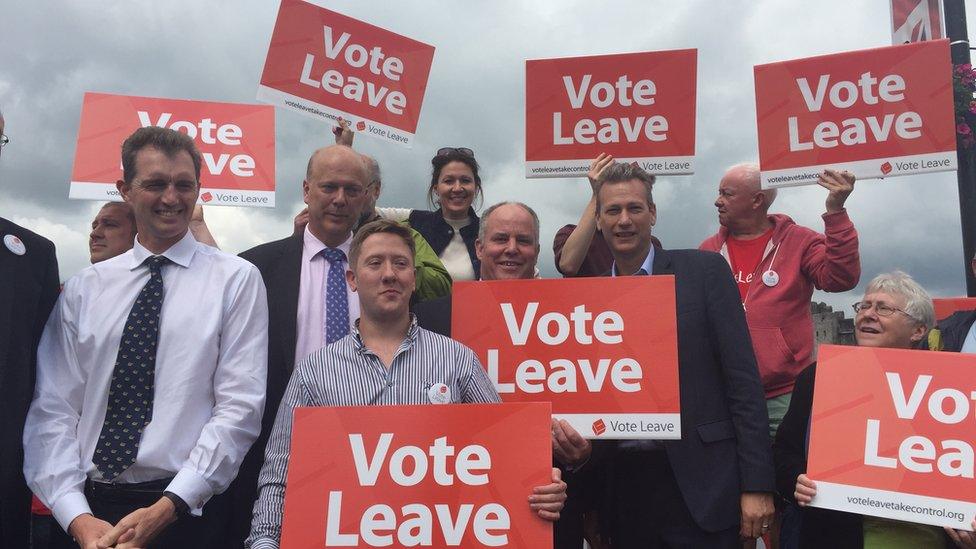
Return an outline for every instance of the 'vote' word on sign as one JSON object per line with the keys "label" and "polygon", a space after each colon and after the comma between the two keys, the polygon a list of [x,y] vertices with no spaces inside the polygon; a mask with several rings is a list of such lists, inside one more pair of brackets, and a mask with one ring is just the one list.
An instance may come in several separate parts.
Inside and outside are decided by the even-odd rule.
{"label": "'vote' word on sign", "polygon": [[114,182],[122,178],[119,151],[122,142],[136,129],[153,126],[164,127],[184,133],[194,140],[202,159],[200,179],[200,202],[210,205],[274,206],[275,143],[274,110],[268,106],[152,98],[92,93],[86,93],[84,100],[70,192],[70,198],[105,200],[121,200]]}
{"label": "'vote' word on sign", "polygon": [[257,98],[336,124],[339,117],[350,121],[356,131],[409,146],[416,130],[434,51],[433,47],[301,0],[282,0]]}
{"label": "'vote' word on sign", "polygon": [[812,413],[808,475],[818,483],[818,494],[812,504],[833,509],[969,530],[976,511],[976,469],[973,442],[976,437],[976,388],[972,382],[976,362],[971,355],[911,350],[822,346],[818,361]]}
{"label": "'vote' word on sign", "polygon": [[452,337],[474,349],[504,402],[551,401],[554,415],[567,420],[584,436],[595,438],[649,438],[680,439],[680,429],[674,289],[672,276],[652,276],[590,279],[485,281],[477,283],[457,283],[453,292]]}
{"label": "'vote' word on sign", "polygon": [[551,451],[548,404],[510,404],[395,406],[296,409],[284,509],[282,546],[307,547],[539,547],[551,545],[551,526],[534,515],[526,501],[534,486],[549,483]]}
{"label": "'vote' word on sign", "polygon": [[614,155],[618,161],[637,161],[645,169],[653,173],[693,173],[695,123],[696,50],[669,51],[526,61],[526,156],[528,177],[545,177],[586,176],[590,161],[603,152]]}
{"label": "'vote' word on sign", "polygon": [[762,181],[765,188],[815,183],[819,172],[826,168],[851,171],[860,179],[947,170],[955,167],[955,137],[952,109],[951,71],[946,41],[935,41],[817,57],[754,67]]}

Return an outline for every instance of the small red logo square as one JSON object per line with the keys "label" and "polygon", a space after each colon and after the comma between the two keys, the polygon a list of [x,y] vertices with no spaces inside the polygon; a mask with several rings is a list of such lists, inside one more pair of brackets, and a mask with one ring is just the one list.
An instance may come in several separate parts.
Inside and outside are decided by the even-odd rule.
{"label": "small red logo square", "polygon": [[606,425],[602,419],[599,419],[593,422],[592,427],[594,434],[598,435],[602,435],[606,430]]}
{"label": "small red logo square", "polygon": [[359,121],[356,126],[357,131],[365,131],[366,129],[366,123],[363,121]]}
{"label": "small red logo square", "polygon": [[885,162],[885,163],[881,165],[881,169],[882,173],[886,175],[890,173],[892,170],[892,166],[890,162]]}
{"label": "small red logo square", "polygon": [[206,203],[212,200],[213,198],[212,194],[209,191],[204,193],[201,196],[202,201]]}

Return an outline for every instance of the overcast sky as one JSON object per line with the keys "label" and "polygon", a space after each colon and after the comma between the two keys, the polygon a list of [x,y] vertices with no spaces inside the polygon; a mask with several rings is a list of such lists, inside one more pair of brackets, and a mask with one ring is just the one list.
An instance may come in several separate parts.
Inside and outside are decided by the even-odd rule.
{"label": "overcast sky", "polygon": [[[556,276],[551,248],[554,232],[565,223],[575,223],[590,194],[585,179],[524,179],[524,59],[686,48],[698,48],[697,174],[659,178],[654,192],[659,215],[655,233],[668,248],[695,247],[718,228],[713,202],[724,167],[757,157],[752,67],[757,64],[891,44],[887,0],[637,1],[626,2],[558,1],[525,2],[315,1],[321,5],[437,47],[413,149],[363,136],[357,139],[356,148],[379,159],[385,177],[380,205],[425,208],[432,152],[443,145],[472,147],[483,168],[485,203],[520,199],[538,210],[542,223],[540,268],[544,276]],[[98,203],[68,200],[67,195],[83,93],[88,91],[160,97],[253,103],[279,3],[275,0],[74,2],[53,0],[40,2],[6,2],[0,10],[0,104],[11,141],[0,159],[0,214],[55,241],[63,280],[88,265],[87,234]],[[863,275],[857,290],[843,294],[817,294],[836,307],[849,307],[873,275],[897,267],[909,272],[936,296],[964,295],[965,287],[955,172],[859,182],[846,206],[860,234]],[[302,206],[301,183],[308,154],[332,139],[327,125],[294,112],[277,109],[277,209],[207,207],[206,218],[223,249],[233,253],[290,234],[292,217]],[[821,232],[826,190],[807,187],[782,190],[773,209]],[[976,25],[976,2],[966,2],[972,26]]]}

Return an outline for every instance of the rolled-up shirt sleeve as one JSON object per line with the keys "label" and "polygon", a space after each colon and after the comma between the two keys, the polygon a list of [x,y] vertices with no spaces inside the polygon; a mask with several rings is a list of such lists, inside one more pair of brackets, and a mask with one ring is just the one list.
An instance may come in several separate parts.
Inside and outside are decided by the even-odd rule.
{"label": "rolled-up shirt sleeve", "polygon": [[261,430],[261,421],[266,394],[267,365],[268,312],[265,285],[256,267],[249,265],[225,288],[223,320],[220,336],[218,359],[213,378],[214,402],[212,417],[204,426],[195,446],[167,489],[181,497],[189,506],[193,514],[200,515],[204,505],[213,495],[224,491],[237,474],[242,461]]}

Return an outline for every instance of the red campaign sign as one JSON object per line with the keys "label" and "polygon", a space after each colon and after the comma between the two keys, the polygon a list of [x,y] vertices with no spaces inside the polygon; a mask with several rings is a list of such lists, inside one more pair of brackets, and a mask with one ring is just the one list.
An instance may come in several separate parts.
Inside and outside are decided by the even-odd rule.
{"label": "red campaign sign", "polygon": [[766,188],[817,183],[817,175],[826,168],[850,170],[859,180],[956,169],[956,142],[953,112],[952,77],[948,41],[940,40],[815,57],[756,66],[754,70],[762,186]]}
{"label": "red campaign sign", "polygon": [[270,44],[258,93],[258,99],[337,125],[336,118],[348,119],[360,133],[411,146],[418,123],[434,53],[434,47],[301,0],[282,0]]}
{"label": "red campaign sign", "polygon": [[504,402],[551,401],[554,415],[567,420],[584,437],[614,439],[679,439],[681,435],[674,276],[654,276],[455,282],[452,300],[452,337],[475,350]]}
{"label": "red campaign sign", "polygon": [[586,177],[591,160],[605,152],[624,162],[636,161],[647,171],[657,174],[694,174],[696,103],[697,49],[678,50],[536,60],[526,60],[526,176],[530,178],[553,177]]}
{"label": "red campaign sign", "polygon": [[811,505],[860,514],[969,530],[976,511],[976,488],[973,444],[976,439],[976,418],[974,414],[976,355],[930,351],[821,345],[819,352],[812,409],[807,474],[817,485],[817,494]]}
{"label": "red campaign sign", "polygon": [[534,487],[551,483],[550,407],[545,403],[296,408],[284,503],[281,548],[316,549],[335,547],[493,547],[552,547],[552,527],[531,510],[527,500]]}
{"label": "red campaign sign", "polygon": [[212,205],[275,207],[275,120],[274,109],[270,106],[141,97],[88,92],[84,97],[69,193],[71,199],[105,200],[117,201],[121,200],[115,184],[122,176],[120,151],[123,141],[140,127],[161,126],[184,132],[193,138],[202,156],[200,202]]}
{"label": "red campaign sign", "polygon": [[976,310],[976,297],[958,297],[956,298],[937,298],[933,300],[935,311],[935,316],[937,320],[942,320],[949,317],[952,314],[958,311],[967,311]]}

